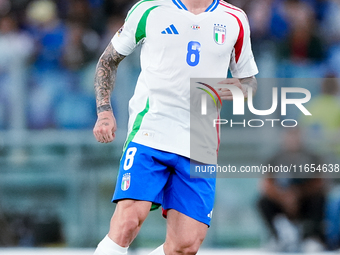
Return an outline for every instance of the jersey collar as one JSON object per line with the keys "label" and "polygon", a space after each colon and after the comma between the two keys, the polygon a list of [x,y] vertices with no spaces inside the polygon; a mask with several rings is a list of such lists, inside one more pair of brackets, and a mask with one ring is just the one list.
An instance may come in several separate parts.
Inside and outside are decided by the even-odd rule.
{"label": "jersey collar", "polygon": [[[204,11],[206,12],[210,12],[214,11],[217,7],[219,3],[219,0],[213,0],[212,4]],[[180,9],[187,10],[186,6],[180,1],[182,0],[172,0],[175,5]]]}

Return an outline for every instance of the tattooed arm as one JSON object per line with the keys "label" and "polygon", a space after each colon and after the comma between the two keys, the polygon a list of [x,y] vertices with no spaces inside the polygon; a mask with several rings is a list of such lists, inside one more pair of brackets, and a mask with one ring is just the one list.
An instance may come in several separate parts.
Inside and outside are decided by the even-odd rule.
{"label": "tattooed arm", "polygon": [[97,106],[97,114],[104,111],[112,111],[110,101],[110,96],[112,91],[114,87],[118,65],[125,56],[121,55],[114,49],[112,44],[110,42],[109,44],[100,58],[97,64],[95,76],[95,82],[94,86],[96,98]]}
{"label": "tattooed arm", "polygon": [[[233,85],[236,86],[241,89],[243,93],[245,98],[249,97],[248,96],[248,89],[252,87],[253,93],[254,96],[257,89],[257,81],[255,77],[253,76],[250,77],[240,79],[234,78],[228,78],[218,83],[223,84]],[[233,96],[229,89],[224,88],[218,90],[220,96],[222,100],[232,100],[233,98]]]}
{"label": "tattooed arm", "polygon": [[113,114],[110,100],[111,94],[115,84],[117,69],[120,62],[125,56],[121,55],[116,51],[111,43],[109,44],[100,58],[96,67],[94,87],[96,99],[97,111],[98,118],[93,131],[95,137],[99,142],[106,143],[113,141],[115,136],[114,132],[116,131],[116,121]]}

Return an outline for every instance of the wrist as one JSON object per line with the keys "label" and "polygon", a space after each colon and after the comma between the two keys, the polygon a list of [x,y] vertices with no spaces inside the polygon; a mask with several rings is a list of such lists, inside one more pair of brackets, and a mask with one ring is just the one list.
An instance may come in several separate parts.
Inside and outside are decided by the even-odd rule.
{"label": "wrist", "polygon": [[112,108],[110,104],[104,104],[106,105],[97,106],[97,114],[102,113],[100,112],[108,111],[112,112]]}

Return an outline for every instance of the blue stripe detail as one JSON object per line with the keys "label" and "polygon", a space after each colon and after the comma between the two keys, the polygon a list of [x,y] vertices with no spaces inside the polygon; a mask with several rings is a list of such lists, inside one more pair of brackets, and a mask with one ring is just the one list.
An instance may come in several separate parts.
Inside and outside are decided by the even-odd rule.
{"label": "blue stripe detail", "polygon": [[182,9],[187,10],[186,6],[179,0],[173,0],[174,4],[179,8]]}
{"label": "blue stripe detail", "polygon": [[210,10],[211,12],[215,10],[219,5],[219,2],[220,1],[216,0],[216,3],[214,7]]}
{"label": "blue stripe detail", "polygon": [[165,30],[160,33],[162,34],[166,34]]}
{"label": "blue stripe detail", "polygon": [[[219,0],[214,0],[212,4],[204,11],[207,12],[211,12],[215,10],[219,4]],[[185,5],[180,1],[182,0],[172,0],[173,3],[180,9],[188,10]]]}
{"label": "blue stripe detail", "polygon": [[175,1],[177,0],[172,0],[175,5],[180,9],[182,9],[182,7]]}
{"label": "blue stripe detail", "polygon": [[173,24],[171,25],[170,26],[170,27],[174,33],[175,34],[179,34],[177,30]]}
{"label": "blue stripe detail", "polygon": [[182,0],[177,0],[180,5],[181,5],[184,10],[187,10],[186,6],[180,1]]}
{"label": "blue stripe detail", "polygon": [[212,4],[204,11],[207,12],[211,12],[216,9],[219,3],[219,1],[218,0],[214,0]]}
{"label": "blue stripe detail", "polygon": [[170,27],[166,28],[166,32],[169,34],[172,34],[172,32],[170,28],[168,28]]}

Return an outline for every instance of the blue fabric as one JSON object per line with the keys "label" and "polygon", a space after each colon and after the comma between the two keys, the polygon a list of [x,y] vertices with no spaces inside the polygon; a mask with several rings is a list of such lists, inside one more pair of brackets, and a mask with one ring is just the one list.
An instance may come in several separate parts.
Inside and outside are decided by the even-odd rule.
{"label": "blue fabric", "polygon": [[165,209],[174,209],[190,217],[206,224],[209,226],[213,208],[216,180],[213,178],[191,178],[190,173],[190,167],[196,163],[190,162],[190,159],[179,155],[154,149],[134,142],[130,142],[122,157],[114,195],[112,201],[116,202],[123,199],[130,199],[148,201],[161,205]]}

